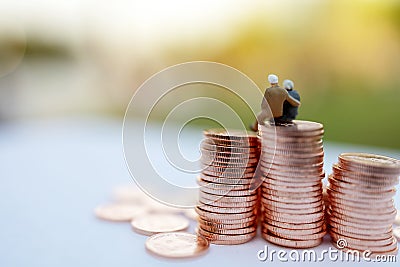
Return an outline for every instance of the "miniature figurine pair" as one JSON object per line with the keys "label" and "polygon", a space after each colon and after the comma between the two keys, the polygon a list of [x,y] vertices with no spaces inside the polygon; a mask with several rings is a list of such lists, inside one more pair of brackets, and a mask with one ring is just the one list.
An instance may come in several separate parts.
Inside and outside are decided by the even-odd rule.
{"label": "miniature figurine pair", "polygon": [[278,84],[278,77],[273,74],[268,75],[268,80],[272,87],[267,88],[265,92],[264,97],[261,104],[261,112],[257,116],[257,120],[252,127],[253,132],[258,130],[258,124],[264,125],[267,119],[271,122],[269,123],[279,126],[286,125],[290,125],[297,115],[300,104],[300,97],[298,93],[294,88],[294,83],[290,80],[285,80],[283,83],[285,89],[281,88]]}

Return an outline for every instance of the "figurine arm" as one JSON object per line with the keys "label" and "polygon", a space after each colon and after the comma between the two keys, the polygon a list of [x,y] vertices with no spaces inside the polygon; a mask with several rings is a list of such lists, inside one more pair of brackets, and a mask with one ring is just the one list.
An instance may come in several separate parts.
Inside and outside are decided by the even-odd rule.
{"label": "figurine arm", "polygon": [[288,94],[287,93],[287,97],[286,99],[292,106],[296,107],[300,106],[301,103],[299,103],[301,102],[292,97]]}

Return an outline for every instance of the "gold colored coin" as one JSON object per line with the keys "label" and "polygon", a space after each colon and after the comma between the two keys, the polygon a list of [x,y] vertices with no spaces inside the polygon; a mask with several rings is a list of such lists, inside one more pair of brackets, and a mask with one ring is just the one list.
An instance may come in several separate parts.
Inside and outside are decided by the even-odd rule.
{"label": "gold colored coin", "polygon": [[185,233],[175,232],[177,233],[163,233],[154,235],[148,238],[145,244],[147,250],[159,256],[170,258],[185,258],[198,256],[206,252],[209,247],[209,242],[203,237],[191,234]]}

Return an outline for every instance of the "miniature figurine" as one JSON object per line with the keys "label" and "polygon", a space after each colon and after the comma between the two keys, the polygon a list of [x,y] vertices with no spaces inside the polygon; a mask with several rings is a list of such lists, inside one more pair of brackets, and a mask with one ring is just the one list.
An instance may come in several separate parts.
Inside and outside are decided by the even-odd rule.
{"label": "miniature figurine", "polygon": [[[296,106],[291,105],[288,101],[285,101],[283,105],[283,120],[288,123],[290,123],[295,119],[298,114],[298,107]],[[294,89],[294,85],[293,81],[287,79],[283,81],[283,86],[287,91],[291,97],[299,101],[300,101],[300,96],[298,92]]]}
{"label": "miniature figurine", "polygon": [[258,131],[258,124],[263,125],[265,124],[265,120],[269,119],[270,123],[278,126],[282,125],[286,125],[291,122],[285,121],[283,117],[283,105],[286,100],[290,105],[296,107],[300,106],[300,102],[294,98],[289,95],[289,93],[278,85],[278,77],[273,74],[268,75],[268,80],[272,87],[267,88],[263,97],[261,105],[261,112],[257,116],[257,120],[253,126],[251,127],[253,131]]}

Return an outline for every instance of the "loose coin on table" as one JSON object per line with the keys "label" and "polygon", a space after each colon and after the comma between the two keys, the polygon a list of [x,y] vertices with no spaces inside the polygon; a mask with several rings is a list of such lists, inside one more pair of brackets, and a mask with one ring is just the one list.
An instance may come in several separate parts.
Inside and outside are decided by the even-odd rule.
{"label": "loose coin on table", "polygon": [[201,255],[206,252],[209,247],[209,242],[203,237],[187,233],[175,232],[170,233],[162,233],[153,235],[148,238],[145,244],[146,249],[156,255],[171,258],[184,258],[193,257]]}

